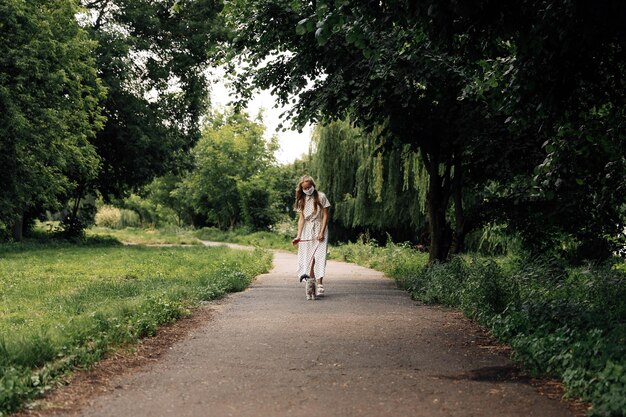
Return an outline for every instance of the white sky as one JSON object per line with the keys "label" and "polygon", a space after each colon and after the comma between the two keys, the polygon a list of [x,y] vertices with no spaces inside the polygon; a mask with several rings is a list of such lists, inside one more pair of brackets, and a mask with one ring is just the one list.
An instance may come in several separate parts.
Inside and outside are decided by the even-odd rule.
{"label": "white sky", "polygon": [[[280,114],[284,112],[284,108],[274,108],[275,100],[268,90],[264,90],[255,96],[250,102],[247,109],[249,115],[254,119],[262,107],[263,109],[263,120],[266,127],[265,137],[269,138],[275,134],[277,135],[280,147],[276,155],[277,160],[281,163],[290,163],[304,154],[308,153],[311,133],[311,126],[307,125],[300,134],[295,130],[288,130],[284,132],[276,130],[280,122]],[[211,102],[214,107],[226,107],[231,100],[229,90],[225,82],[224,78],[214,80],[211,86]],[[283,126],[290,127],[289,121],[284,121]]]}

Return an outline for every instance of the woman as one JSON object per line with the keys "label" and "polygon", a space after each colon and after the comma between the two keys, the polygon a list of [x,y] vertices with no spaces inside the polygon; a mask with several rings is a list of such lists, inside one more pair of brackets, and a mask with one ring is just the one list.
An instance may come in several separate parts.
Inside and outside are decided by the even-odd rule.
{"label": "woman", "polygon": [[325,273],[328,233],[327,227],[329,202],[325,194],[317,190],[312,177],[306,175],[301,177],[296,188],[296,201],[294,207],[299,216],[298,221],[298,230],[296,238],[291,242],[295,245],[299,243],[298,254],[298,276],[301,281],[308,278],[317,280],[317,295],[324,295],[323,278]]}

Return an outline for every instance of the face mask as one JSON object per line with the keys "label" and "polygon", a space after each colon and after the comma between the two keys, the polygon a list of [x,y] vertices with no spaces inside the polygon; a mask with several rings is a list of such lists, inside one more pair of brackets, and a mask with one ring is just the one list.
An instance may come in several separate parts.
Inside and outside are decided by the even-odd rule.
{"label": "face mask", "polygon": [[310,196],[311,195],[312,195],[315,190],[315,187],[311,186],[311,187],[305,190],[304,188],[303,191],[306,195]]}

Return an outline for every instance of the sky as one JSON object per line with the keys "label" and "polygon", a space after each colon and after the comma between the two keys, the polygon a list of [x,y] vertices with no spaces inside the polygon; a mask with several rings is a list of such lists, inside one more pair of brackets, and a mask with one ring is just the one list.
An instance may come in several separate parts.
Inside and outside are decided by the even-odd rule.
{"label": "sky", "polygon": [[[265,135],[268,138],[275,134],[278,138],[280,147],[276,155],[278,162],[283,163],[291,163],[309,150],[311,130],[311,126],[307,125],[301,133],[295,130],[279,131],[275,131],[280,122],[280,114],[286,109],[282,108],[274,108],[276,101],[269,91],[265,90],[254,96],[248,106],[248,113],[253,119],[257,115],[260,109],[264,108],[263,118],[266,129]],[[229,90],[223,78],[213,81],[211,89],[211,100],[213,107],[226,107],[231,100]],[[288,127],[290,123],[286,122],[284,125]]]}

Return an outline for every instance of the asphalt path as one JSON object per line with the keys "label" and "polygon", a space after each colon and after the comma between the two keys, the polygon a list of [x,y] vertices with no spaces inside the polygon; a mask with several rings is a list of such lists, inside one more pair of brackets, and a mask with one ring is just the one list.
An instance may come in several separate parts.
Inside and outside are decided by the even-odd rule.
{"label": "asphalt path", "polygon": [[273,271],[258,277],[247,291],[232,295],[218,305],[212,318],[175,344],[156,362],[111,381],[112,389],[94,398],[77,413],[86,416],[293,416],[347,417],[362,416],[499,416],[572,416],[565,403],[543,396],[511,364],[506,354],[495,348],[483,331],[455,311],[419,305],[381,273],[351,264],[329,261],[325,281],[326,294],[322,299],[306,301],[304,286],[294,277],[298,259],[291,253],[275,252]]}

